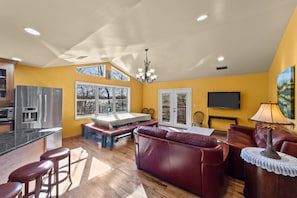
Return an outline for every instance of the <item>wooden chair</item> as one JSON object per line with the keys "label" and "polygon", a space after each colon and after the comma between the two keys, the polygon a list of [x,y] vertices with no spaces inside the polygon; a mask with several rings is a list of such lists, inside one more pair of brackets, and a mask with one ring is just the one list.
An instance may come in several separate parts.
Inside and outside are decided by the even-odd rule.
{"label": "wooden chair", "polygon": [[152,108],[149,108],[148,110],[148,114],[152,115],[151,116],[151,118],[152,120],[155,112],[156,111]]}
{"label": "wooden chair", "polygon": [[142,113],[147,114],[148,114],[148,108],[143,108],[142,111]]}
{"label": "wooden chair", "polygon": [[204,113],[200,111],[196,111],[193,116],[193,119],[192,126],[197,126],[201,127],[203,123],[204,117]]}

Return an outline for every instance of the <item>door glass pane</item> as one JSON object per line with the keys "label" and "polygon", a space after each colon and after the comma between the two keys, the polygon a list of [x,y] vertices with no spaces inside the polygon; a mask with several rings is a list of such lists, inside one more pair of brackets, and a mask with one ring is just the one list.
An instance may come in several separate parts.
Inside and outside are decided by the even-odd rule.
{"label": "door glass pane", "polygon": [[187,113],[186,110],[187,104],[186,106],[187,98],[187,94],[183,93],[179,94],[177,94],[177,118],[176,122],[179,124],[186,124],[186,117]]}
{"label": "door glass pane", "polygon": [[162,121],[167,122],[171,121],[170,120],[170,94],[162,94]]}

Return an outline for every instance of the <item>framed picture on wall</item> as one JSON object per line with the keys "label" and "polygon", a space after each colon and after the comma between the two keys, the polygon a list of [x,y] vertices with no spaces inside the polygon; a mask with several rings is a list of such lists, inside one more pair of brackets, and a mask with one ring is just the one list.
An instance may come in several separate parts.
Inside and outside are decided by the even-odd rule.
{"label": "framed picture on wall", "polygon": [[284,116],[290,119],[294,119],[295,117],[295,67],[291,66],[277,76],[277,97],[278,103],[282,112]]}

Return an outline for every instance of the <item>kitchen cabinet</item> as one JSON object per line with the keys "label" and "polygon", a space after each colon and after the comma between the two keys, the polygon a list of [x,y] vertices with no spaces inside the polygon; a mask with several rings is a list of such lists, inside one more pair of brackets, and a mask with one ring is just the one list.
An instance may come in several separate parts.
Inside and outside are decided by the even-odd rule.
{"label": "kitchen cabinet", "polygon": [[13,130],[13,123],[11,122],[3,122],[5,123],[0,123],[0,134],[8,132]]}
{"label": "kitchen cabinet", "polygon": [[16,63],[17,62],[12,60],[0,58],[0,107],[3,106],[9,106],[13,104],[14,102],[14,66]]}

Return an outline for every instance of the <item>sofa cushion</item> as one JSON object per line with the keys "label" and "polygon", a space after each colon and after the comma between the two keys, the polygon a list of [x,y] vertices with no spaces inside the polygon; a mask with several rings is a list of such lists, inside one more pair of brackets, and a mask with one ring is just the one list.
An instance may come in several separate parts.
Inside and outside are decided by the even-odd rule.
{"label": "sofa cushion", "polygon": [[[288,130],[284,128],[278,127],[272,131],[272,143],[276,150],[279,152],[284,141],[297,142],[297,136],[294,135],[289,132],[288,131]],[[266,147],[267,135],[270,129],[263,127],[263,124],[257,122],[255,131],[254,136],[255,141],[258,147]]]}
{"label": "sofa cushion", "polygon": [[174,141],[179,142],[186,144],[194,145],[195,146],[204,147],[208,148],[217,146],[217,139],[213,137],[196,134],[184,132],[178,132],[168,131],[166,135],[166,139]]}
{"label": "sofa cushion", "polygon": [[264,148],[266,147],[267,135],[268,131],[269,133],[269,129],[265,128],[262,123],[257,123],[255,128],[254,135],[254,141],[255,141],[257,146],[260,147]]}
{"label": "sofa cushion", "polygon": [[156,137],[162,138],[165,139],[167,132],[168,131],[162,128],[153,127],[149,126],[139,126],[141,127],[137,127],[136,130],[139,134],[140,133],[153,136]]}
{"label": "sofa cushion", "polygon": [[277,128],[272,131],[272,142],[274,146],[277,151],[281,151],[280,150],[284,141],[295,142],[297,142],[297,136],[287,131],[289,130],[282,128]]}
{"label": "sofa cushion", "polygon": [[245,133],[246,135],[253,136],[255,129],[256,128],[240,125],[234,124],[230,124],[230,126],[229,130],[234,131],[239,131],[241,133]]}
{"label": "sofa cushion", "polygon": [[240,131],[236,131],[229,129],[227,135],[227,142],[235,143],[237,144],[241,144],[245,146],[243,147],[252,147],[256,146],[255,142],[254,141],[251,136],[250,136],[245,133],[241,133]]}

